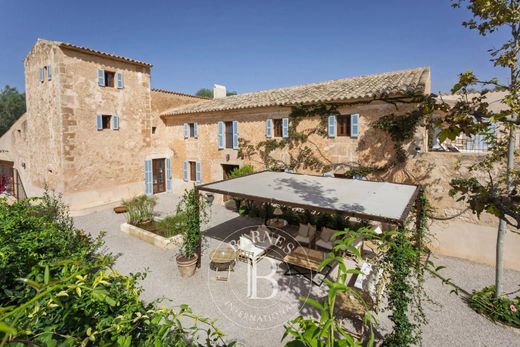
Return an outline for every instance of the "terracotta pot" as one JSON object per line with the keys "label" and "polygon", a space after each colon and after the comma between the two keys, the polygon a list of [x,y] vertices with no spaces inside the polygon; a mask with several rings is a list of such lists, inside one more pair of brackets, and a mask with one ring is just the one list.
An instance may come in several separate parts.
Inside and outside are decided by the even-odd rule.
{"label": "terracotta pot", "polygon": [[186,278],[193,276],[195,272],[198,257],[196,254],[191,258],[186,258],[181,255],[177,255],[176,259],[177,265],[178,268],[181,275],[181,277]]}
{"label": "terracotta pot", "polygon": [[117,214],[124,213],[126,212],[126,207],[122,206],[118,206],[114,208],[114,212]]}

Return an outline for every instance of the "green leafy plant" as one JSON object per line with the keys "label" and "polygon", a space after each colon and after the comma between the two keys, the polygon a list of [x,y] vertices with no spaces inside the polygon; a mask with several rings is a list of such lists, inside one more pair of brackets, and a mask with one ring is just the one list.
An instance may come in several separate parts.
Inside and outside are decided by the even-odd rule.
{"label": "green leafy plant", "polygon": [[[222,339],[223,333],[215,327],[214,321],[195,315],[188,306],[182,305],[175,309],[157,308],[157,302],[145,303],[139,298],[142,291],[137,282],[144,278],[144,274],[122,275],[112,268],[114,257],[109,254],[100,255],[101,240],[90,238],[74,227],[60,221],[68,216],[65,206],[58,200],[36,206],[25,201],[8,205],[4,200],[0,203],[0,345],[83,346],[173,346],[226,345]],[[58,209],[47,209],[47,205],[58,206]],[[57,220],[52,220],[53,216],[58,216]],[[55,199],[52,194],[49,199]]]}
{"label": "green leafy plant", "polygon": [[240,177],[254,173],[254,169],[252,165],[247,164],[237,168],[235,168],[230,172],[229,177],[231,178],[235,178]]}
{"label": "green leafy plant", "polygon": [[175,215],[171,215],[167,216],[163,219],[157,222],[163,231],[165,237],[171,237],[182,233],[188,221],[188,215],[182,212],[180,213],[176,213]]}
{"label": "green leafy plant", "polygon": [[468,301],[469,305],[477,312],[486,316],[491,320],[503,323],[512,326],[516,328],[520,328],[520,297],[517,296],[513,298],[508,297],[511,294],[506,294],[496,299],[496,290],[495,286],[489,286],[477,291],[473,291]]}
{"label": "green leafy plant", "polygon": [[[235,178],[244,176],[249,175],[254,173],[254,169],[252,165],[247,164],[237,168],[235,168],[230,172],[229,177],[230,178]],[[241,214],[246,212],[241,212],[241,204],[243,200],[244,199],[234,198],[237,210]]]}
{"label": "green leafy plant", "polygon": [[[320,266],[319,272],[327,266],[337,264],[338,268],[338,276],[333,280],[326,278],[325,282],[328,288],[328,294],[326,298],[320,301],[312,298],[302,298],[303,301],[318,310],[319,314],[319,319],[310,318],[299,316],[285,325],[285,332],[281,340],[290,339],[285,346],[331,347],[340,346],[351,347],[366,346],[370,347],[374,345],[374,336],[372,328],[373,324],[376,323],[375,317],[371,311],[367,311],[362,324],[369,326],[369,337],[367,341],[360,340],[342,327],[341,320],[337,317],[335,309],[337,297],[339,293],[357,295],[352,288],[347,286],[347,276],[350,274],[359,274],[360,270],[347,268],[344,258],[342,254],[346,251],[351,252],[359,260],[361,256],[359,251],[353,244],[355,237],[352,232],[337,232],[334,237],[338,240],[335,244],[334,251],[329,253],[327,257]],[[361,297],[360,299],[364,305],[364,301]]]}
{"label": "green leafy plant", "polygon": [[[68,222],[68,212],[65,206],[52,195],[46,195],[43,204],[33,204],[34,199],[8,205],[4,200],[0,199],[0,302],[2,306],[15,304],[19,301],[20,293],[24,291],[25,285],[16,279],[26,276],[33,267],[42,262],[52,262],[62,258],[75,259],[89,259],[93,257],[101,244],[100,239],[93,239],[72,226]],[[58,216],[56,220],[52,219]]]}
{"label": "green leafy plant", "polygon": [[182,214],[185,216],[184,225],[182,229],[183,242],[179,250],[181,256],[188,259],[193,258],[195,254],[199,255],[202,239],[201,224],[207,222],[208,216],[207,204],[203,198],[193,189],[189,190],[185,190],[182,198],[177,207],[177,214]]}
{"label": "green leafy plant", "polygon": [[144,223],[152,221],[154,217],[154,209],[157,203],[157,198],[153,196],[140,195],[128,200],[123,200],[122,204],[126,209],[125,217],[128,223],[137,226]]}

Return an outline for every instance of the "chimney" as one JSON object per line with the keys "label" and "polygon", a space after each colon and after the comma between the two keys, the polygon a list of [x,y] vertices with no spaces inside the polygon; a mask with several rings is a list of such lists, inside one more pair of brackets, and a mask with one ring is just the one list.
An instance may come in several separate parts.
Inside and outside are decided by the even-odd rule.
{"label": "chimney", "polygon": [[227,97],[226,96],[226,87],[222,85],[214,84],[213,89],[213,97],[214,99]]}

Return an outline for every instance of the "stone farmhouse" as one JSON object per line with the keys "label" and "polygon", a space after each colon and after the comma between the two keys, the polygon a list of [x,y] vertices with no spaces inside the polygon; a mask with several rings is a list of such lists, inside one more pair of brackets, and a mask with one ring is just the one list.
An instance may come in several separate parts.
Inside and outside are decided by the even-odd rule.
{"label": "stone farmhouse", "polygon": [[[144,62],[67,43],[39,39],[24,60],[27,111],[0,140],[0,169],[12,175],[12,190],[21,195],[38,196],[46,186],[62,194],[65,201],[76,211],[114,202],[140,194],[180,193],[191,186],[225,179],[233,168],[249,163],[259,170],[266,169],[261,153],[243,156],[244,146],[252,147],[266,140],[287,138],[291,129],[291,105],[337,104],[337,114],[324,120],[319,117],[306,117],[297,124],[298,131],[321,129],[309,136],[307,143],[311,152],[335,168],[327,174],[344,175],[344,163],[358,162],[376,164],[386,161],[393,150],[393,143],[388,135],[372,126],[380,117],[391,114],[404,115],[418,107],[412,102],[403,102],[430,93],[430,68],[424,67],[229,96],[223,86],[215,85],[213,100],[150,87],[151,65]],[[424,184],[440,218],[432,223],[431,229],[436,236],[431,245],[437,252],[493,264],[496,220],[488,216],[480,220],[463,210],[465,206],[448,197],[449,180],[486,149],[469,148],[467,138],[456,152],[430,151],[437,144],[428,138],[429,130],[420,128],[407,151],[412,157],[404,170],[390,172],[384,179],[399,182],[417,181]],[[519,237],[510,233],[506,242],[506,266],[520,270]],[[285,163],[289,169],[298,148],[274,150],[273,155],[279,163]],[[304,167],[306,173],[324,174],[311,167]],[[456,214],[456,219],[441,220]]]}

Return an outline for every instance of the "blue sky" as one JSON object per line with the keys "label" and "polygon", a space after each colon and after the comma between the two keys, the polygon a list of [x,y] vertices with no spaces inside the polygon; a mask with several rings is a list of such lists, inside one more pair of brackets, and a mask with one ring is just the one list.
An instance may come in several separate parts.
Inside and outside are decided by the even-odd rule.
{"label": "blue sky", "polygon": [[210,87],[215,83],[223,84],[239,93],[346,77],[429,65],[432,70],[432,91],[447,91],[455,83],[458,73],[471,69],[483,78],[493,77],[506,78],[506,73],[493,68],[489,60],[487,49],[497,46],[504,40],[505,32],[483,37],[461,26],[461,22],[469,17],[467,11],[451,9],[450,0],[334,1],[281,0],[237,1],[233,0],[191,1],[97,1],[48,0],[44,1],[0,0],[0,21],[2,28],[0,35],[0,86],[8,84],[24,90],[23,59],[38,37],[69,42],[146,61],[154,65],[152,71],[152,87],[192,93],[202,87]]}

